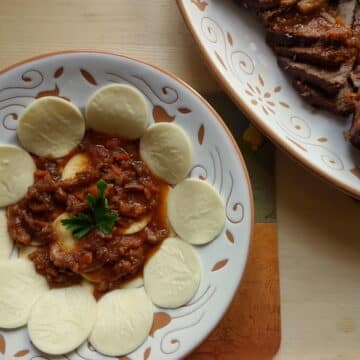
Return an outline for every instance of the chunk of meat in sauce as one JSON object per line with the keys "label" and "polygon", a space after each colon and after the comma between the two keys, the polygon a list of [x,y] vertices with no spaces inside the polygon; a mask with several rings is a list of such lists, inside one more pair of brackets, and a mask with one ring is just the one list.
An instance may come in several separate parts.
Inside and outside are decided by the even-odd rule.
{"label": "chunk of meat in sauce", "polygon": [[[78,148],[66,157],[54,160],[34,157],[37,167],[34,185],[30,187],[24,199],[7,209],[9,234],[18,247],[33,245],[43,246],[29,256],[39,273],[45,276],[52,286],[67,286],[81,282],[81,273],[101,272],[101,279],[97,285],[97,292],[105,292],[117,286],[123,281],[132,277],[141,272],[147,254],[153,246],[157,245],[169,235],[164,208],[168,185],[152,175],[140,158],[138,141],[127,141],[91,132],[88,133]],[[66,212],[70,214],[85,213],[91,214],[86,199],[87,194],[97,195],[96,182],[103,178],[108,184],[106,195],[110,210],[120,214],[112,233],[107,235],[95,230],[78,240],[75,249],[65,250],[56,242],[52,228],[53,221],[61,214]],[[88,154],[91,166],[84,172],[77,174],[74,179],[61,180],[61,172],[67,162],[71,157],[80,152]],[[143,216],[152,214],[150,223],[141,231],[132,235],[121,235],[121,230]]]}
{"label": "chunk of meat in sauce", "polygon": [[45,277],[50,284],[55,287],[66,285],[72,285],[80,283],[82,279],[81,275],[78,274],[63,268],[58,267],[51,261],[48,249],[44,248],[41,248],[34,252],[29,255],[30,260],[35,264],[36,271]]}

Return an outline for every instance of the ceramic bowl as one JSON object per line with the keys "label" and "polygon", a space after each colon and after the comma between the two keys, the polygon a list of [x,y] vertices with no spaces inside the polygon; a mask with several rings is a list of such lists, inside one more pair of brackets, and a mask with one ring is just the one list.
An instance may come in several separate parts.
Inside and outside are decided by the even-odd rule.
{"label": "ceramic bowl", "polygon": [[[253,225],[253,203],[248,174],[241,154],[232,136],[221,119],[202,97],[176,77],[148,64],[120,55],[90,52],[66,52],[54,54],[44,55],[13,66],[0,73],[0,144],[17,144],[16,131],[18,119],[25,107],[36,98],[48,95],[59,96],[69,99],[83,110],[91,94],[100,87],[110,83],[126,83],[137,87],[146,97],[152,110],[152,122],[173,122],[184,128],[192,141],[194,157],[192,170],[189,176],[207,180],[215,186],[223,198],[226,208],[226,225],[220,236],[208,245],[196,248],[202,262],[202,277],[200,286],[196,295],[187,305],[174,310],[162,309],[154,307],[154,323],[150,335],[143,345],[134,352],[120,359],[143,359],[147,360],[176,359],[185,356],[205,338],[221,318],[231,301],[244,271]],[[26,328],[14,331],[0,331],[0,352],[6,359],[15,358],[38,360],[51,359],[40,353],[30,343]],[[96,352],[88,342],[72,353],[56,359],[89,360],[110,359]]]}

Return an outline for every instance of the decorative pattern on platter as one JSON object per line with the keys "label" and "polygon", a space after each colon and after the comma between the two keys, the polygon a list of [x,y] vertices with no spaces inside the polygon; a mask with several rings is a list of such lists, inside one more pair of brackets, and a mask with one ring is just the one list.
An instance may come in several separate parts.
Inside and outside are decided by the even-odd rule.
{"label": "decorative pattern on platter", "polygon": [[356,197],[360,198],[360,153],[344,140],[343,132],[350,127],[351,119],[343,120],[325,112],[317,111],[303,102],[293,89],[288,80],[278,68],[275,57],[265,43],[265,33],[251,13],[237,5],[233,0],[216,1],[212,0],[178,0],[185,19],[206,57],[233,98],[255,124],[276,143],[317,174]]}

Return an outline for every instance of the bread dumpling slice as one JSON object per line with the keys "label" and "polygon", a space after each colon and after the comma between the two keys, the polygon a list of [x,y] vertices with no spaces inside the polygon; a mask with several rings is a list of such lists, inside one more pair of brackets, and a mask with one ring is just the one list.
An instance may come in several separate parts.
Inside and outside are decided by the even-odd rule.
{"label": "bread dumpling slice", "polygon": [[169,123],[158,123],[149,127],[140,141],[140,153],[143,160],[154,174],[170,184],[177,184],[187,176],[190,170],[192,162],[192,148],[190,140],[184,130],[179,126]]}
{"label": "bread dumpling slice", "polygon": [[27,246],[19,249],[19,258],[27,260],[29,255],[38,250],[38,247],[36,246]]}
{"label": "bread dumpling slice", "polygon": [[139,277],[136,277],[123,283],[119,288],[122,289],[128,289],[139,288],[143,286],[144,284],[143,277],[141,276],[137,276]]}
{"label": "bread dumpling slice", "polygon": [[224,226],[226,217],[224,204],[222,199],[216,189],[205,181],[197,179],[186,179],[173,188],[170,192],[168,198],[168,215],[170,223],[178,236],[191,244],[198,245],[203,245],[215,239],[220,233]]}
{"label": "bread dumpling slice", "polygon": [[97,304],[88,286],[75,286],[65,288],[53,289],[45,294],[36,302],[31,311],[28,324],[28,329],[30,338],[33,344],[41,351],[48,354],[55,355],[65,354],[76,349],[85,341],[91,332],[96,319],[97,309]]}
{"label": "bread dumpling slice", "polygon": [[53,228],[54,240],[50,246],[50,258],[54,264],[60,266],[69,268],[73,271],[78,271],[78,261],[74,259],[74,255],[77,259],[77,253],[79,241],[73,236],[72,232],[63,225],[61,221],[64,219],[68,219],[70,215],[66,213],[63,213],[56,218],[53,223],[52,228]]}
{"label": "bread dumpling slice", "polygon": [[62,172],[61,176],[62,180],[73,179],[79,173],[84,172],[88,170],[90,166],[90,161],[89,157],[85,154],[83,153],[79,153],[70,158],[63,169]]}
{"label": "bread dumpling slice", "polygon": [[4,207],[9,205],[15,203],[25,196],[28,188],[30,186],[34,183],[34,174],[36,167],[32,158],[26,151],[19,147],[11,145],[0,145],[0,207]]}
{"label": "bread dumpling slice", "polygon": [[86,123],[88,127],[94,130],[123,138],[136,139],[142,136],[146,129],[148,122],[150,110],[145,97],[139,90],[132,86],[124,84],[112,84],[101,88],[93,94],[89,100],[86,110]]}
{"label": "bread dumpling slice", "polygon": [[48,286],[45,278],[36,273],[33,263],[24,259],[15,259],[0,262],[0,297],[1,301],[0,312],[0,328],[13,329],[26,325],[33,305],[38,299],[42,295],[48,291]]}
{"label": "bread dumpling slice", "polygon": [[5,209],[0,209],[0,260],[4,260],[9,259],[11,253],[14,245],[9,235],[7,227],[7,218]]}
{"label": "bread dumpling slice", "polygon": [[75,249],[78,242],[76,238],[72,235],[72,232],[65,227],[62,223],[62,220],[70,218],[70,215],[66,213],[63,213],[56,218],[53,223],[54,242],[58,245],[61,250],[70,252]]}
{"label": "bread dumpling slice", "polygon": [[85,122],[81,112],[74,104],[61,98],[52,96],[40,98],[32,102],[25,110],[20,117],[17,132],[18,137],[23,147],[28,151],[39,156],[53,158],[65,156],[79,144],[83,137],[85,132]]}
{"label": "bread dumpling slice", "polygon": [[155,305],[166,308],[177,308],[187,303],[195,294],[199,286],[201,277],[201,267],[199,258],[192,246],[177,238],[167,238],[161,245],[159,249],[150,258],[146,263],[144,269],[144,286],[147,293]]}
{"label": "bread dumpling slice", "polygon": [[133,222],[126,228],[122,231],[122,234],[125,235],[129,235],[134,234],[142,230],[148,225],[151,220],[151,215],[146,215],[140,219]]}
{"label": "bread dumpling slice", "polygon": [[140,346],[146,339],[151,329],[153,321],[153,305],[142,287],[138,289],[125,289],[115,290],[104,295],[98,303],[98,310],[97,319],[94,327],[89,339],[93,347],[99,352],[108,356],[121,356],[130,353]]}

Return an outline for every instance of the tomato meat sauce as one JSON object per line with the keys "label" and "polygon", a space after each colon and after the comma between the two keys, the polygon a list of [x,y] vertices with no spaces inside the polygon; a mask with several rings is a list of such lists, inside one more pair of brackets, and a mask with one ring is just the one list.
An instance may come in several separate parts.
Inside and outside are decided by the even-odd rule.
{"label": "tomato meat sauce", "polygon": [[[166,213],[167,184],[152,174],[139,155],[139,140],[125,140],[89,131],[79,146],[67,156],[59,159],[50,159],[34,156],[37,168],[34,182],[23,199],[7,209],[8,231],[16,246],[22,248],[35,245],[36,249],[29,256],[37,271],[44,276],[52,287],[62,287],[80,283],[84,277],[95,284],[95,293],[101,294],[118,287],[125,282],[141,274],[146,258],[169,234]],[[89,194],[97,195],[96,184],[102,178],[107,184],[106,196],[109,206],[109,210],[119,215],[110,234],[105,234],[96,229],[76,241],[75,247],[70,250],[63,249],[56,240],[53,229],[53,221],[63,213],[74,215],[81,213],[89,214],[90,209],[85,197]],[[79,153],[86,154],[90,161],[86,171],[77,174],[74,178],[63,180],[61,176],[62,170],[70,158]],[[124,235],[124,229],[145,217],[151,218],[145,228],[131,235]]]}

